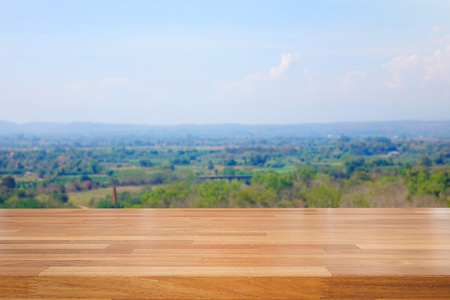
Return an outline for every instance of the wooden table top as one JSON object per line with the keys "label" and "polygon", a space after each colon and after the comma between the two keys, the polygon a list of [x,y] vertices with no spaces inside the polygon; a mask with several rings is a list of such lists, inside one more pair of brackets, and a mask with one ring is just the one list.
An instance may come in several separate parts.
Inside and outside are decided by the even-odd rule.
{"label": "wooden table top", "polygon": [[47,298],[68,297],[114,299],[211,298],[298,298],[302,290],[302,298],[337,298],[358,296],[383,298],[394,295],[401,288],[408,288],[416,298],[450,298],[450,209],[176,209],[166,210],[144,209],[116,209],[94,210],[86,209],[0,210],[0,298]]}

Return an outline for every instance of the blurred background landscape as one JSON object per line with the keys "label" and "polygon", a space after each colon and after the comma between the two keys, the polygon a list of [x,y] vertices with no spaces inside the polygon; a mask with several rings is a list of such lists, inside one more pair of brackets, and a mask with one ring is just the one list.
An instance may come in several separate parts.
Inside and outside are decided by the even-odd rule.
{"label": "blurred background landscape", "polygon": [[[448,207],[450,203],[450,122],[411,122],[392,122],[280,125],[208,125],[152,126],[77,123],[69,124],[38,123],[21,125],[3,122],[4,129],[0,141],[0,171],[3,176],[0,187],[0,208],[42,208],[79,207],[116,208],[263,207]],[[118,191],[116,204],[112,200],[112,189],[115,185]]]}
{"label": "blurred background landscape", "polygon": [[[392,0],[388,1],[332,0],[242,0],[216,1],[206,0],[128,1],[0,0],[0,208],[80,207],[155,208],[191,207],[448,207],[450,203],[450,0]],[[117,189],[117,203],[111,200],[114,185]]]}

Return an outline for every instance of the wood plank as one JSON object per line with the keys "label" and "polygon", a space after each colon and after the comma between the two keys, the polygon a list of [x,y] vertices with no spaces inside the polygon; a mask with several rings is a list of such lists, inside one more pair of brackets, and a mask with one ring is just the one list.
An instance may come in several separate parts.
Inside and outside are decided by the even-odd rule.
{"label": "wood plank", "polygon": [[450,299],[450,209],[173,209],[82,210],[74,209],[44,209],[40,210],[0,210],[0,299],[60,299],[64,298],[95,299],[339,299],[351,298],[382,299],[394,298]]}
{"label": "wood plank", "polygon": [[50,243],[52,244],[0,244],[0,250],[7,249],[104,249],[109,246],[111,245],[109,244],[56,244]]}
{"label": "wood plank", "polygon": [[183,277],[189,276],[196,277],[230,277],[234,276],[245,277],[325,277],[331,277],[330,272],[324,267],[233,267],[188,267],[179,266],[175,267],[51,267],[40,273],[39,276],[95,276],[121,276],[170,277],[178,276]]}
{"label": "wood plank", "polygon": [[[405,250],[441,250],[450,251],[450,244],[446,243],[442,244],[440,242],[436,242],[432,244],[420,243],[390,243],[382,243],[360,244],[355,245],[361,249],[372,250],[392,250],[396,249]],[[416,242],[418,241],[413,241]]]}
{"label": "wood plank", "polygon": [[[136,299],[259,299],[319,299],[324,296],[332,296],[331,292],[327,289],[328,277],[200,277],[113,277],[72,277],[30,277],[26,278],[18,277],[10,277],[0,282],[0,297],[5,297],[14,294],[20,297],[26,297],[48,299],[66,297],[91,298]],[[9,294],[5,295],[5,289]]]}
{"label": "wood plank", "polygon": [[[0,240],[5,240],[14,241],[18,240],[37,241],[51,241],[55,240],[70,241],[88,241],[97,240],[95,241],[104,240],[110,241],[117,240],[124,240],[128,241],[133,240],[142,240],[146,238],[145,236],[69,236],[71,235],[65,236],[62,234],[58,236],[0,236]],[[40,233],[35,233],[38,234]]]}
{"label": "wood plank", "polygon": [[448,299],[450,291],[450,277],[435,277],[413,276],[404,277],[400,276],[363,276],[359,277],[351,276],[335,276],[332,280],[332,293],[334,299]]}

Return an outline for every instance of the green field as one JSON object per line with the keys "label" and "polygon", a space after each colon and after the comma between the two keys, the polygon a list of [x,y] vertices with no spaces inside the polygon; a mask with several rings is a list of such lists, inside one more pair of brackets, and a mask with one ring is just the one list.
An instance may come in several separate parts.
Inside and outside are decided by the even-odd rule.
{"label": "green field", "polygon": [[[68,193],[69,198],[69,202],[71,202],[74,206],[78,207],[89,206],[91,199],[97,200],[97,201],[103,198],[107,195],[112,195],[112,188],[100,188],[100,189],[85,191],[76,192],[72,192]],[[124,192],[130,192],[135,193],[140,192],[143,186],[121,186],[116,188],[117,193]]]}

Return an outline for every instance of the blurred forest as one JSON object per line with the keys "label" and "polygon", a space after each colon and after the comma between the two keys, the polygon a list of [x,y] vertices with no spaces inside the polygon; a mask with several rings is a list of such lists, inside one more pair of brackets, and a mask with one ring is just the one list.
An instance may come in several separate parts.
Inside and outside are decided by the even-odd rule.
{"label": "blurred forest", "polygon": [[[162,138],[148,139],[144,137],[128,136],[97,138],[90,137],[46,139],[18,134],[17,136],[0,138],[0,208],[52,208],[75,207],[110,208],[196,208],[217,207],[224,208],[249,207],[450,207],[450,138],[412,138],[371,136],[357,137],[342,135],[335,137],[304,137],[288,136],[263,138],[227,137],[219,138],[186,136],[169,139]],[[111,192],[114,185],[118,191],[118,202],[112,205]],[[205,179],[204,176],[230,176],[223,179]],[[241,180],[232,176],[251,175],[251,179]]]}

